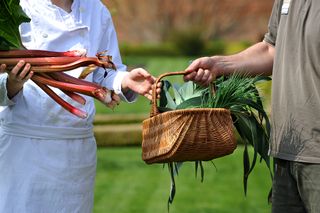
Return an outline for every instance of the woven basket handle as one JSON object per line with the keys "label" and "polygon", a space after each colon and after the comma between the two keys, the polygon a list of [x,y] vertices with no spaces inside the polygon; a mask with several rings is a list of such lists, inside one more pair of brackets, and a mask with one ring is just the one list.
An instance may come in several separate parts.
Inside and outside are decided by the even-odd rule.
{"label": "woven basket handle", "polygon": [[[150,117],[152,117],[160,113],[157,107],[157,96],[156,91],[157,87],[155,86],[152,90],[152,105],[150,115]],[[161,80],[161,79],[167,76],[180,75],[185,75],[190,73],[194,71],[178,71],[176,72],[168,72],[160,75],[156,80],[155,84],[156,86]]]}

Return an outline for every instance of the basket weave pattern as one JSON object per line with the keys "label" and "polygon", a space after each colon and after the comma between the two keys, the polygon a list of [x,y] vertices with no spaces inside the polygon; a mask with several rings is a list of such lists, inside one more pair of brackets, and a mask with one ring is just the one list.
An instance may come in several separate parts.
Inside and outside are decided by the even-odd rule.
{"label": "basket weave pattern", "polygon": [[[231,154],[235,149],[237,145],[234,137],[232,117],[229,110],[220,108],[203,108],[178,110],[161,113],[158,112],[155,104],[157,100],[153,100],[153,107],[150,118],[143,121],[142,140],[142,159],[147,163],[163,163],[172,162],[195,161],[205,161]],[[155,90],[153,95],[155,97]],[[161,76],[157,79],[160,80]]]}

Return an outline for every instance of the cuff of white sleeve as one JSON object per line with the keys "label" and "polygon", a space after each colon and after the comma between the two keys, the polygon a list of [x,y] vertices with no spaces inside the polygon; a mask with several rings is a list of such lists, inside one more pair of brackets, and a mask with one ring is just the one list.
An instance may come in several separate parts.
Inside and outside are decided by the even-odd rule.
{"label": "cuff of white sleeve", "polygon": [[124,71],[117,71],[117,74],[114,79],[113,87],[114,91],[122,100],[130,103],[136,101],[137,97],[137,93],[133,92],[135,91],[129,90],[128,92],[124,93],[122,91],[122,82],[125,76],[128,75],[128,72]]}
{"label": "cuff of white sleeve", "polygon": [[7,73],[5,73],[0,75],[0,91],[2,91],[3,91],[3,93],[1,92],[0,97],[0,105],[3,106],[7,106],[14,105],[15,103],[14,101],[9,99],[8,97],[7,88],[6,86],[8,77]]}

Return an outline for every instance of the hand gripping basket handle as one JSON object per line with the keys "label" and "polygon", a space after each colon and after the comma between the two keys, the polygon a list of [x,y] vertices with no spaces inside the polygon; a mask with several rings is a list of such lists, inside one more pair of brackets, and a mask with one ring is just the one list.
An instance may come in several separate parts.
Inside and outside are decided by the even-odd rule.
{"label": "hand gripping basket handle", "polygon": [[157,86],[156,86],[160,81],[163,78],[167,76],[178,75],[185,75],[190,73],[193,71],[178,71],[176,72],[168,72],[161,75],[156,79],[155,85],[152,89],[152,105],[150,115],[150,117],[157,116],[155,115],[159,114],[159,111],[157,107],[157,96],[156,92]]}

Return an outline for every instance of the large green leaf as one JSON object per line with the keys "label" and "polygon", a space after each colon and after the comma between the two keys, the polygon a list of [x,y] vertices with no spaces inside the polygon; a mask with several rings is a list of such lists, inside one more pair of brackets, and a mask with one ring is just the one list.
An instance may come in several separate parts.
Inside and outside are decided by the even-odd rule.
{"label": "large green leaf", "polygon": [[194,93],[194,89],[195,85],[194,86],[193,82],[190,81],[185,83],[180,87],[179,92],[185,101],[186,100],[190,98],[193,97]]}
{"label": "large green leaf", "polygon": [[202,103],[202,97],[198,96],[200,97],[194,97],[187,100],[186,100],[177,106],[176,109],[181,109],[196,108],[200,108]]}
{"label": "large green leaf", "polygon": [[172,87],[174,94],[175,99],[174,97],[174,99],[177,105],[181,104],[184,100],[184,97],[180,94],[179,89],[179,85],[177,84],[173,84],[173,87]]}
{"label": "large green leaf", "polygon": [[18,0],[1,0],[0,3],[0,50],[17,49],[22,49],[24,48],[22,44],[20,35],[19,30],[19,26],[24,22],[29,22],[30,20],[19,5],[20,1]]}

